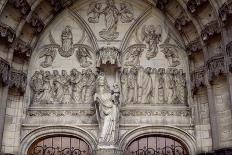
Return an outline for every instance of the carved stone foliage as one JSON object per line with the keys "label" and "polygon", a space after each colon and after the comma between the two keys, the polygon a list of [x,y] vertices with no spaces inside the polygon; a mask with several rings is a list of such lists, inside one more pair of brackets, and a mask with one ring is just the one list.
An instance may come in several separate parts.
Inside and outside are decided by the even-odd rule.
{"label": "carved stone foliage", "polygon": [[114,40],[118,38],[119,36],[119,32],[117,32],[118,22],[119,22],[119,18],[122,23],[130,23],[134,19],[134,15],[133,8],[131,4],[127,2],[121,2],[120,5],[120,9],[117,8],[114,0],[106,0],[105,3],[103,3],[96,1],[90,3],[88,13],[88,17],[89,15],[88,21],[91,23],[99,23],[99,19],[101,15],[104,15],[105,20],[105,24],[106,26],[103,30],[99,32],[100,37],[106,40]]}
{"label": "carved stone foliage", "polygon": [[76,69],[72,69],[69,75],[66,70],[62,70],[60,75],[59,70],[53,70],[53,74],[49,71],[36,71],[31,78],[30,83],[31,90],[32,94],[32,100],[31,100],[33,104],[63,104],[92,103],[93,101],[93,95],[95,88],[95,75],[92,71],[91,69],[84,70],[83,68],[82,72],[80,72]]}
{"label": "carved stone foliage", "polygon": [[182,30],[182,26],[183,27],[189,23],[190,21],[190,20],[186,14],[185,12],[181,12],[181,13],[177,19],[175,21],[175,27],[180,31]]}
{"label": "carved stone foliage", "polygon": [[171,68],[167,69],[161,68],[158,69],[154,68],[153,69],[149,67],[145,68],[138,66],[140,67],[124,68],[120,78],[121,84],[122,100],[123,104],[186,104],[186,76],[182,69],[178,70],[178,69]]}
{"label": "carved stone foliage", "polygon": [[61,37],[62,45],[57,44],[54,39],[51,33],[50,33],[49,37],[51,44],[45,45],[42,49],[39,58],[44,58],[44,60],[41,64],[42,67],[45,68],[52,66],[52,64],[55,59],[57,52],[63,57],[67,58],[73,55],[76,50],[76,55],[77,59],[80,63],[80,66],[84,68],[91,66],[93,64],[92,61],[92,57],[91,53],[93,52],[92,48],[87,45],[75,43],[74,45],[73,41],[73,37],[72,30],[70,26],[66,26],[64,30],[62,32]]}
{"label": "carved stone foliage", "polygon": [[35,30],[38,34],[39,33],[44,29],[45,25],[41,18],[36,14],[32,14],[31,17],[27,22],[31,24],[31,25]]}
{"label": "carved stone foliage", "polygon": [[9,0],[9,4],[10,3],[15,6],[15,7],[20,9],[21,13],[24,15],[28,15],[31,10],[31,8],[27,1],[28,0]]}
{"label": "carved stone foliage", "polygon": [[8,82],[8,80],[9,74],[10,66],[8,62],[1,58],[0,59],[0,75],[1,81],[5,84],[9,83]]}
{"label": "carved stone foliage", "polygon": [[187,49],[190,55],[195,52],[202,50],[202,48],[203,48],[199,38],[197,38],[197,39],[191,42],[187,45]]}
{"label": "carved stone foliage", "polygon": [[161,52],[166,56],[164,57],[168,60],[169,64],[169,67],[175,67],[179,65],[180,65],[180,63],[177,49],[171,45],[167,44],[164,44],[160,46],[162,48]]}
{"label": "carved stone foliage", "polygon": [[146,57],[148,60],[153,58],[156,57],[156,56],[158,52],[158,45],[161,41],[162,37],[162,30],[160,25],[156,27],[153,25],[147,25],[149,26],[144,25],[142,29],[142,37],[141,35],[142,40],[148,47],[148,51],[146,55]]}
{"label": "carved stone foliage", "polygon": [[127,66],[136,66],[140,65],[140,56],[141,56],[143,52],[146,47],[146,45],[142,44],[137,44],[133,45],[129,47],[125,50],[123,54],[124,54],[124,65]]}
{"label": "carved stone foliage", "polygon": [[0,37],[5,38],[6,38],[9,43],[12,43],[15,37],[15,31],[11,28],[5,24],[1,23],[0,24]]}
{"label": "carved stone foliage", "polygon": [[17,70],[11,68],[9,78],[9,87],[12,88],[14,87],[18,89],[23,92],[25,92],[26,87],[27,83],[26,84],[27,80],[27,74],[21,71]]}
{"label": "carved stone foliage", "polygon": [[209,81],[211,81],[215,78],[213,77],[218,77],[219,75],[226,74],[225,64],[224,60],[224,56],[216,56],[218,57],[214,57],[210,59],[207,63],[207,65],[209,76]]}
{"label": "carved stone foliage", "polygon": [[198,88],[202,86],[205,86],[206,85],[205,80],[205,67],[202,67],[196,70],[192,73],[191,74],[191,82],[192,82],[191,84],[193,93],[195,93]]}
{"label": "carved stone foliage", "polygon": [[160,10],[164,10],[166,5],[168,4],[169,0],[157,0],[156,5],[156,7],[160,9]]}
{"label": "carved stone foliage", "polygon": [[222,21],[225,22],[226,22],[229,16],[231,16],[232,12],[232,1],[227,1],[229,2],[225,2],[221,7],[219,10],[219,15]]}
{"label": "carved stone foliage", "polygon": [[30,45],[23,41],[19,39],[17,39],[12,46],[12,47],[16,53],[21,54],[22,54],[27,57],[30,57],[32,52],[32,49]]}
{"label": "carved stone foliage", "polygon": [[205,3],[209,1],[207,0],[188,0],[187,4],[186,4],[188,8],[191,13],[195,13],[198,7],[199,7]]}
{"label": "carved stone foliage", "polygon": [[202,38],[205,42],[206,41],[213,36],[217,34],[220,34],[221,33],[221,29],[217,21],[213,21],[205,25],[201,33]]}
{"label": "carved stone foliage", "polygon": [[99,67],[103,64],[108,64],[106,63],[114,65],[121,66],[121,61],[120,63],[121,56],[120,58],[121,54],[121,51],[115,47],[104,47],[100,49],[99,49],[96,54],[97,56],[97,65],[95,66]]}

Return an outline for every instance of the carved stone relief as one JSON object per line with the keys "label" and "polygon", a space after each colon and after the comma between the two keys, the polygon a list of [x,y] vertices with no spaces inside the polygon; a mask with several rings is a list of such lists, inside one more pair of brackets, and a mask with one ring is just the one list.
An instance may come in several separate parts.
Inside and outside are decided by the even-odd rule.
{"label": "carved stone relief", "polygon": [[177,49],[171,46],[163,44],[164,45],[159,46],[162,48],[161,52],[166,56],[164,57],[168,60],[169,64],[169,67],[175,67],[179,65],[180,65],[180,63]]}
{"label": "carved stone relief", "polygon": [[88,21],[91,23],[99,23],[99,19],[101,15],[104,15],[105,21],[105,26],[106,26],[103,30],[99,32],[100,37],[106,40],[114,40],[118,38],[119,36],[119,32],[117,32],[117,30],[119,18],[120,16],[120,21],[123,23],[130,23],[134,19],[134,15],[133,8],[131,4],[127,2],[121,2],[120,5],[120,9],[117,8],[114,0],[108,0],[104,2],[106,3],[102,3],[95,1],[91,3],[90,2],[88,13],[88,17],[89,15]]}
{"label": "carved stone relief", "polygon": [[50,31],[49,39],[51,43],[42,47],[42,52],[41,50],[39,58],[44,58],[44,60],[41,64],[42,67],[45,68],[52,66],[52,64],[54,60],[56,57],[57,51],[63,57],[67,58],[73,55],[74,52],[76,51],[77,60],[80,62],[80,66],[84,68],[91,66],[93,64],[92,61],[92,55],[91,55],[93,51],[92,48],[87,45],[76,43],[74,45],[73,40],[73,36],[71,26],[66,26],[64,30],[62,32],[61,37],[62,45],[57,44],[54,39]]}
{"label": "carved stone relief", "polygon": [[95,88],[95,75],[90,68],[86,70],[84,69],[83,68],[82,73],[77,70],[75,68],[70,71],[69,75],[66,70],[61,70],[61,76],[58,71],[59,70],[53,70],[53,74],[49,71],[36,71],[31,78],[30,82],[30,86],[32,91],[32,103],[35,104],[63,104],[92,103],[93,101],[93,95]]}
{"label": "carved stone relief", "polygon": [[122,98],[123,104],[186,104],[186,76],[182,69],[169,68],[165,70],[164,68],[154,69],[150,67],[145,68],[141,66],[137,67],[125,68],[123,70],[120,78],[121,82]]}

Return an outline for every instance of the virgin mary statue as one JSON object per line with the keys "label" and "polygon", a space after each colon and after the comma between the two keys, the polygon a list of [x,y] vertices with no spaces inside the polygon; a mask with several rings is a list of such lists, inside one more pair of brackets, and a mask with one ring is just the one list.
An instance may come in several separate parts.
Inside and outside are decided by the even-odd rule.
{"label": "virgin mary statue", "polygon": [[99,144],[102,145],[112,146],[116,143],[117,139],[117,133],[116,135],[117,127],[117,120],[118,108],[116,104],[117,103],[114,103],[112,98],[111,91],[108,84],[104,74],[102,72],[98,77],[96,83],[96,92],[94,97],[96,108],[96,113],[99,125]]}

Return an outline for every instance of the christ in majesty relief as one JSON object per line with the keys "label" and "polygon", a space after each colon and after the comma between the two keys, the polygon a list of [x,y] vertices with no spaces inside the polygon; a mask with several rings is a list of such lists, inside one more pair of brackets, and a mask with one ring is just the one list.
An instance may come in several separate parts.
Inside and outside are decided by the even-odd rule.
{"label": "christ in majesty relief", "polygon": [[90,23],[98,23],[99,21],[100,15],[103,14],[104,16],[105,24],[106,28],[99,32],[100,37],[106,40],[114,40],[118,38],[119,36],[119,32],[117,32],[117,28],[118,24],[119,16],[121,17],[120,21],[124,23],[128,23],[130,22],[134,19],[134,15],[132,6],[128,3],[124,3],[126,2],[120,4],[120,10],[116,7],[115,2],[114,0],[107,0],[105,4],[105,6],[106,7],[102,7],[104,4],[102,4],[98,2],[94,2],[90,4],[90,8],[88,12],[88,15],[92,14],[91,15],[88,19]]}

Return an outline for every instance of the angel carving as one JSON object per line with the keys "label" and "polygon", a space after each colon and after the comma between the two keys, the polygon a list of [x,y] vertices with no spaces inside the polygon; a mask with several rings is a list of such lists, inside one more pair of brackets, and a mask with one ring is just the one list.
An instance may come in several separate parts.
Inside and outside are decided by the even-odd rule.
{"label": "angel carving", "polygon": [[127,50],[126,48],[125,62],[125,65],[128,66],[136,66],[140,64],[140,57],[146,46],[143,44],[138,44],[130,46]]}
{"label": "angel carving", "polygon": [[72,56],[75,51],[77,51],[77,58],[80,63],[80,66],[84,68],[89,66],[93,64],[92,63],[90,60],[92,59],[91,53],[89,52],[93,50],[88,46],[83,44],[76,43],[75,45],[73,42],[73,35],[70,26],[66,26],[61,35],[61,40],[62,44],[60,45],[57,43],[55,41],[51,33],[49,35],[49,39],[51,43],[42,47],[42,50],[39,56],[39,58],[45,58],[41,65],[44,68],[46,68],[51,66],[56,56],[57,50],[59,53],[62,57],[68,57]]}
{"label": "angel carving", "polygon": [[[134,15],[132,6],[128,3],[123,2],[123,3],[120,4],[120,10],[116,7],[115,2],[114,0],[108,0],[103,4],[102,4],[98,2],[94,1],[96,2],[91,3],[88,11],[88,15],[90,16],[88,20],[91,23],[98,23],[99,21],[100,16],[102,13],[105,17],[105,24],[106,28],[99,32],[100,37],[106,40],[114,40],[118,38],[119,36],[119,32],[117,32],[117,29],[119,18],[120,15],[121,19],[120,19],[122,23],[129,23],[134,19]],[[105,5],[105,7],[102,6]]]}
{"label": "angel carving", "polygon": [[156,56],[158,52],[158,45],[161,41],[162,30],[160,26],[156,27],[154,25],[150,25],[148,26],[144,25],[142,29],[142,41],[146,43],[148,46],[148,51],[146,55],[146,56],[148,60],[153,58],[156,57]]}

